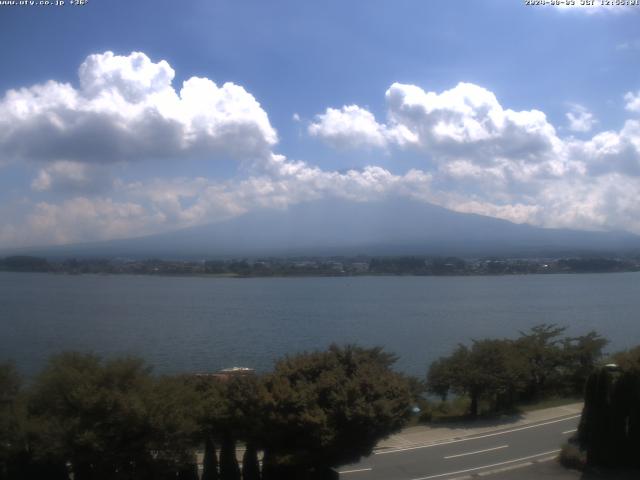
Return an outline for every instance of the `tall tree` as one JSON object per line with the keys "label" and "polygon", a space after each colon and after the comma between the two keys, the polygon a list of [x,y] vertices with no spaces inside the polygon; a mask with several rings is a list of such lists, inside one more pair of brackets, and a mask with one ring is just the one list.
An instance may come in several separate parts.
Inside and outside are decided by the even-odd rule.
{"label": "tall tree", "polygon": [[613,356],[622,362],[618,365],[607,365],[590,374],[585,391],[585,403],[578,431],[578,438],[581,446],[587,453],[587,462],[592,465],[599,466],[624,467],[629,466],[640,467],[640,367],[639,358],[640,346],[628,351],[619,353]]}
{"label": "tall tree", "polygon": [[594,331],[592,331],[582,336],[562,339],[563,359],[561,369],[564,373],[564,382],[569,394],[583,394],[587,379],[597,366],[599,361],[602,357],[604,348],[609,342]]}
{"label": "tall tree", "polygon": [[517,340],[518,348],[528,364],[528,380],[524,395],[529,399],[539,398],[547,388],[556,388],[560,379],[559,367],[563,364],[564,356],[561,346],[561,336],[567,328],[551,324],[541,324],[531,328],[528,332],[521,332],[521,337]]}
{"label": "tall tree", "polygon": [[206,435],[205,440],[204,448],[203,467],[202,480],[219,480],[218,467],[218,463],[215,445],[212,435]]}
{"label": "tall tree", "polygon": [[253,442],[247,443],[245,452],[243,456],[242,469],[242,480],[260,480],[260,468],[258,458],[258,454],[256,446]]}
{"label": "tall tree", "polygon": [[427,391],[431,394],[438,396],[444,402],[447,398],[452,388],[453,374],[451,369],[452,365],[448,358],[440,358],[432,363],[429,368],[426,381],[427,387]]}
{"label": "tall tree", "polygon": [[236,442],[230,431],[228,431],[223,434],[220,457],[220,480],[241,480],[241,474],[236,455]]}
{"label": "tall tree", "polygon": [[283,358],[277,363],[273,374],[267,377],[266,383],[270,398],[268,402],[265,433],[265,468],[272,473],[274,465],[307,477],[331,467],[355,461],[371,452],[378,441],[402,427],[410,414],[412,395],[409,383],[403,376],[390,370],[396,358],[379,348],[368,349],[350,345],[339,347],[334,345],[324,352],[307,353]]}
{"label": "tall tree", "polygon": [[428,373],[427,380],[429,391],[445,396],[450,390],[459,395],[467,395],[470,399],[470,406],[469,413],[473,418],[479,414],[479,404],[482,399],[488,400],[493,409],[510,407],[514,403],[517,393],[524,385],[525,367],[515,347],[515,343],[509,340],[484,339],[486,340],[474,340],[470,348],[464,345],[459,345],[450,356],[441,358],[433,364]]}
{"label": "tall tree", "polygon": [[124,475],[140,478],[147,476],[161,477],[160,465],[179,471],[192,462],[189,452],[192,446],[195,421],[188,410],[194,398],[185,387],[183,380],[167,378],[156,380],[150,375],[150,369],[138,358],[124,358],[105,361],[94,355],[71,352],[55,356],[36,380],[29,398],[30,415],[37,426],[35,448],[40,454],[71,463],[75,479],[109,479]]}
{"label": "tall tree", "polygon": [[8,480],[12,467],[11,463],[15,462],[22,452],[21,446],[23,433],[21,427],[19,419],[21,412],[19,411],[18,398],[22,383],[14,364],[10,363],[0,363],[0,480]]}

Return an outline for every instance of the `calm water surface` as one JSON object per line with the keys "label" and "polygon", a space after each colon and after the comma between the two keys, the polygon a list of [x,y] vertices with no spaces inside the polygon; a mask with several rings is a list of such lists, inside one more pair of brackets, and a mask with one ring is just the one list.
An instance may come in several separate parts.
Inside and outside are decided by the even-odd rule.
{"label": "calm water surface", "polygon": [[471,338],[517,336],[519,331],[543,322],[566,325],[570,334],[582,334],[594,329],[611,340],[610,351],[640,344],[640,273],[485,277],[386,277],[237,279],[176,277],[25,274],[0,272],[0,360],[12,358],[27,376],[37,372],[50,354],[69,349],[92,351],[105,355],[128,353],[142,356],[160,372],[209,371],[238,364],[267,371],[282,354],[325,347],[333,342],[356,342],[366,346],[381,345],[399,355],[398,369],[422,376],[430,362]]}

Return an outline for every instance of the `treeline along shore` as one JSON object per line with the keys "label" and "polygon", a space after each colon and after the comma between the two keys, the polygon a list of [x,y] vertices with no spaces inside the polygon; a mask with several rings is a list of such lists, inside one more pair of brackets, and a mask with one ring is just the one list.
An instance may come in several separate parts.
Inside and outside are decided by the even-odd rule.
{"label": "treeline along shore", "polygon": [[0,259],[0,271],[23,272],[42,272],[76,274],[197,275],[244,277],[323,276],[405,275],[428,276],[500,275],[630,272],[640,271],[640,256],[622,257],[584,256],[556,258],[492,258],[466,259],[454,257],[398,256],[372,257],[310,257],[212,260],[180,260],[148,259],[140,260],[116,258],[100,259],[71,258],[59,260],[30,256],[11,256]]}
{"label": "treeline along shore", "polygon": [[247,369],[230,369],[222,372],[157,376],[142,359],[129,357],[104,359],[90,353],[66,352],[53,356],[37,376],[24,382],[11,362],[0,364],[0,479],[99,480],[170,479],[241,480],[337,479],[335,468],[371,454],[378,442],[413,421],[428,422],[461,417],[470,422],[478,416],[514,412],[520,405],[562,397],[583,398],[586,389],[585,411],[571,450],[566,447],[563,459],[574,466],[640,467],[640,346],[608,357],[602,353],[608,341],[595,332],[569,338],[561,326],[541,324],[513,339],[479,339],[453,349],[450,354],[432,363],[423,379],[410,377],[392,370],[397,357],[379,348],[334,345],[325,350],[286,356],[277,361],[271,372],[259,374]]}

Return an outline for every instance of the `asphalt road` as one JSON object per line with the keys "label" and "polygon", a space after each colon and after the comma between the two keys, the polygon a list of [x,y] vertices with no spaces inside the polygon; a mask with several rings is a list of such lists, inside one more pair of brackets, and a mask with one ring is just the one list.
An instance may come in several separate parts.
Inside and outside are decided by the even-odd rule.
{"label": "asphalt road", "polygon": [[579,419],[579,414],[543,422],[474,436],[451,440],[438,444],[379,451],[355,464],[339,468],[340,478],[344,480],[429,480],[434,479],[445,480],[484,473],[556,456],[562,444],[575,432]]}

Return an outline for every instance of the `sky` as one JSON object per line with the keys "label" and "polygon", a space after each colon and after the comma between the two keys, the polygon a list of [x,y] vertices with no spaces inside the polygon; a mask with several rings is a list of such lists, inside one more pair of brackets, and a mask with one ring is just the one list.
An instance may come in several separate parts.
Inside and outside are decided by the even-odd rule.
{"label": "sky", "polygon": [[284,209],[303,202],[342,199],[365,202],[404,197],[456,210],[540,226],[595,230],[624,230],[640,234],[640,7],[581,7],[527,6],[524,1],[327,0],[323,2],[244,0],[139,1],[97,0],[60,5],[0,0],[0,247],[60,244],[139,236],[216,222],[261,209]]}

